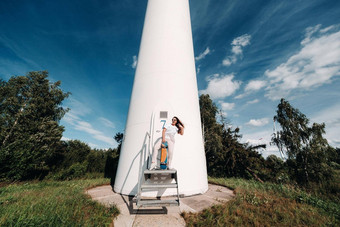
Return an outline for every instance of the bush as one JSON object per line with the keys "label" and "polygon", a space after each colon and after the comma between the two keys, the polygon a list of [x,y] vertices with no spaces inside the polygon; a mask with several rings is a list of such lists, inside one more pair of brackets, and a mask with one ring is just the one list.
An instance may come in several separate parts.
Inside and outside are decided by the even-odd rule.
{"label": "bush", "polygon": [[87,156],[91,151],[91,150],[90,146],[83,142],[79,140],[71,140],[66,142],[67,143],[67,147],[65,152],[63,155],[63,161],[60,166],[60,167],[64,168],[64,169],[69,167],[76,163],[81,163],[85,161],[87,157]]}
{"label": "bush", "polygon": [[85,174],[87,169],[88,163],[86,162],[82,162],[84,163],[76,163],[72,165],[67,169],[66,170],[62,170],[53,176],[53,179],[56,180],[69,180],[83,177]]}
{"label": "bush", "polygon": [[87,172],[93,173],[96,172],[100,173],[104,173],[105,168],[105,164],[108,154],[103,150],[91,150],[88,154],[86,159],[88,163]]}

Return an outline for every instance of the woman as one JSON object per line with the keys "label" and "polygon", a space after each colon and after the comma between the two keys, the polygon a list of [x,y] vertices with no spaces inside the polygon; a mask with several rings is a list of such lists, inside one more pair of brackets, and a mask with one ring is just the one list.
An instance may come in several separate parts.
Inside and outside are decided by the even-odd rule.
{"label": "woman", "polygon": [[166,125],[163,129],[162,134],[162,141],[158,141],[155,145],[153,154],[152,159],[151,168],[149,169],[155,169],[156,167],[156,161],[158,153],[158,151],[161,145],[161,142],[163,143],[167,142],[168,146],[168,156],[167,169],[171,169],[171,165],[175,141],[175,137],[176,133],[183,135],[184,133],[184,125],[177,117],[173,117],[172,119],[172,123],[170,125]]}

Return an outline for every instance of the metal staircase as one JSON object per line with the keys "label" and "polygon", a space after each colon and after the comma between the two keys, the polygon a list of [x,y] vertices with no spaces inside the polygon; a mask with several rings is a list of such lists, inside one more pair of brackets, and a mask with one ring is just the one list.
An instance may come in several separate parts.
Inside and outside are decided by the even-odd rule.
{"label": "metal staircase", "polygon": [[[169,170],[149,170],[143,168],[149,168],[151,164],[151,150],[153,150],[152,145],[154,141],[155,125],[155,116],[156,112],[154,111],[152,115],[150,130],[147,134],[149,139],[148,144],[148,149],[146,149],[141,153],[140,158],[140,165],[138,181],[138,191],[136,196],[134,199],[138,208],[141,207],[156,207],[175,206],[179,206],[179,192],[178,185],[177,170],[173,169]],[[164,191],[168,189],[176,189],[176,194],[175,192],[171,199],[169,199],[170,196],[163,199],[161,196]],[[153,195],[157,192],[157,196],[153,197],[148,197],[142,195],[145,193],[149,193],[150,191]],[[147,166],[144,165],[145,159]],[[162,130],[157,130],[156,133],[159,132]],[[160,121],[163,122],[163,120]]]}
{"label": "metal staircase", "polygon": [[[180,202],[179,201],[179,192],[178,187],[177,170],[173,169],[174,170],[144,170],[142,178],[139,183],[138,191],[136,203],[137,207],[156,207],[175,206],[179,206]],[[148,197],[142,197],[142,192],[156,191],[157,193],[168,188],[175,188],[177,192],[177,195],[173,195],[174,199],[161,199],[160,196],[152,198]]]}

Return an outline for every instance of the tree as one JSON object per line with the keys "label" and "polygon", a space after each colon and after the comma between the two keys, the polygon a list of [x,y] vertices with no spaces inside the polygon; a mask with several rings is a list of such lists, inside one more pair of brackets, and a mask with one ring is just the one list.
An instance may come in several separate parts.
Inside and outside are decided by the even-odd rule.
{"label": "tree", "polygon": [[222,125],[218,124],[216,120],[216,115],[218,112],[217,106],[213,103],[208,94],[206,95],[202,94],[199,98],[200,110],[201,116],[201,120],[203,131],[204,144],[207,164],[208,174],[215,175],[218,168],[217,164],[219,161],[219,156],[223,149],[222,140]]}
{"label": "tree", "polygon": [[107,152],[104,176],[108,178],[111,178],[111,185],[114,185],[119,160],[120,152],[124,136],[124,134],[120,132],[118,132],[114,137],[114,138],[118,144],[118,147],[114,149],[109,149]]}
{"label": "tree", "polygon": [[47,162],[54,154],[56,148],[60,142],[64,128],[58,123],[67,111],[61,105],[63,100],[69,96],[69,93],[64,93],[60,88],[61,82],[49,83],[47,70],[38,72],[30,72],[25,76],[13,76],[6,82],[1,80],[0,83],[0,146],[0,178],[17,179],[24,179],[38,176],[49,170]]}
{"label": "tree", "polygon": [[124,134],[120,132],[118,132],[114,137],[115,140],[118,144],[117,151],[119,156],[121,148],[124,136]]}
{"label": "tree", "polygon": [[289,181],[288,172],[286,167],[286,163],[280,158],[275,155],[270,155],[266,158],[265,162],[266,172],[267,170],[266,176],[266,180],[275,181],[273,182],[281,183],[285,183]]}
{"label": "tree", "polygon": [[320,182],[324,180],[328,180],[331,178],[332,172],[327,164],[327,154],[329,151],[329,146],[327,140],[322,136],[325,132],[325,123],[320,124],[314,123],[309,127],[309,119],[297,109],[292,107],[289,102],[282,98],[277,109],[277,113],[274,117],[274,121],[279,122],[282,130],[277,132],[277,134],[272,137],[272,142],[284,151],[288,157],[287,164],[294,169],[294,177],[301,183],[306,184],[310,181]]}
{"label": "tree", "polygon": [[64,154],[63,162],[62,163],[60,167],[63,168],[67,168],[76,163],[83,163],[87,158],[91,151],[91,147],[87,144],[79,140],[70,140],[66,142],[67,144],[67,148],[65,153]]}
{"label": "tree", "polygon": [[239,177],[248,179],[253,178],[261,182],[263,182],[261,179],[262,171],[261,171],[264,164],[264,159],[261,155],[257,150],[263,147],[263,145],[259,146],[253,146],[246,144],[242,143],[238,141],[241,137],[238,127],[233,130],[232,128],[227,128],[223,126],[222,141],[223,147],[223,151],[219,158],[220,164],[220,168],[223,169],[223,177]]}
{"label": "tree", "polygon": [[[263,157],[257,151],[257,147],[248,146],[247,144],[243,144],[238,141],[241,137],[239,133],[239,128],[234,129],[227,127],[226,120],[218,110],[217,106],[213,102],[208,95],[201,95],[199,101],[200,104],[201,120],[203,128],[204,142],[207,164],[207,168],[209,176],[222,177],[233,177],[254,178],[260,181],[262,181],[258,175],[260,172],[261,166],[264,161]],[[216,119],[217,114],[221,114],[220,117],[222,123],[218,123]]]}

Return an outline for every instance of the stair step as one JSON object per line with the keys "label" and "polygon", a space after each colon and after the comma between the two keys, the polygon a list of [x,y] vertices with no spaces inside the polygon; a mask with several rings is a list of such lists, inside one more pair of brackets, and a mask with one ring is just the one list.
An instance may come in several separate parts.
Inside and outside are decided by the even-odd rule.
{"label": "stair step", "polygon": [[141,185],[141,189],[151,189],[166,188],[177,188],[177,184],[176,183],[170,184],[165,184],[159,183],[161,184],[143,184]]}
{"label": "stair step", "polygon": [[174,206],[179,206],[179,200],[139,200],[141,201],[137,201],[137,206],[140,207],[153,207]]}
{"label": "stair step", "polygon": [[173,174],[177,172],[177,170],[146,170],[145,169],[144,174]]}

